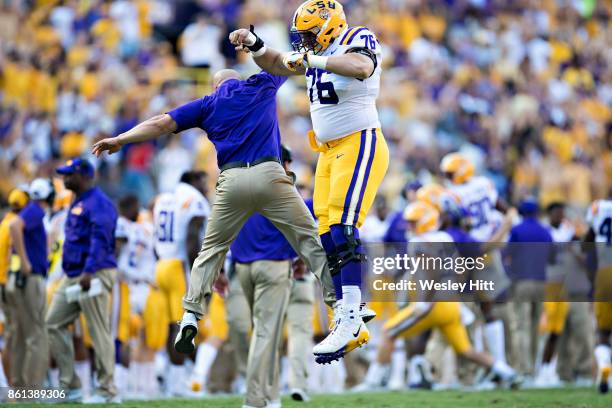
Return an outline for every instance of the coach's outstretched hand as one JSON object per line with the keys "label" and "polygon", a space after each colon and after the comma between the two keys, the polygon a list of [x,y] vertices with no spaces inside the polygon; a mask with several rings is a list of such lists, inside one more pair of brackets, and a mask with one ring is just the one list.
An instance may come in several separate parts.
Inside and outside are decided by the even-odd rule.
{"label": "coach's outstretched hand", "polygon": [[108,151],[109,155],[118,152],[121,148],[121,144],[117,137],[113,138],[106,138],[99,141],[94,144],[92,148],[92,153],[98,158],[104,151]]}

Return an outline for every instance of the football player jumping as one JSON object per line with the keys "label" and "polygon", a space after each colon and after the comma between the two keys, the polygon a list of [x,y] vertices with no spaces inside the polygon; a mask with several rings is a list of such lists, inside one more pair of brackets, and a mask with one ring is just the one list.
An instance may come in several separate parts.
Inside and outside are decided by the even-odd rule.
{"label": "football player jumping", "polygon": [[325,363],[342,358],[345,354],[367,342],[370,335],[361,317],[361,275],[365,257],[359,238],[358,231],[370,208],[388,167],[389,153],[379,122],[376,101],[379,92],[381,69],[381,48],[374,34],[364,27],[349,27],[342,5],[334,0],[309,0],[298,7],[292,20],[293,52],[282,53],[266,46],[252,29],[240,29],[230,33],[230,40],[237,48],[251,53],[255,61],[262,69],[276,75],[305,75],[314,131],[309,132],[310,144],[319,154],[314,187],[314,209],[319,221],[319,232],[333,278],[338,301],[335,308],[335,326],[331,333],[313,349],[317,362]]}

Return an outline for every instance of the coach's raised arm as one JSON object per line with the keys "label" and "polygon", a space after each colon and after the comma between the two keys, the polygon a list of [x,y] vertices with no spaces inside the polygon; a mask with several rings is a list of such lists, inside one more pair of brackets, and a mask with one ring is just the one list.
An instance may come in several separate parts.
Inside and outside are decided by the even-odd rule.
{"label": "coach's raised arm", "polygon": [[281,143],[276,108],[276,93],[287,78],[262,71],[242,81],[235,70],[221,70],[212,77],[214,92],[143,122],[129,131],[116,137],[102,140],[93,146],[92,151],[97,157],[104,152],[115,153],[125,144],[150,140],[170,132],[178,132],[192,128],[202,128],[216,148],[218,165],[221,172],[217,185],[216,194],[203,245],[191,271],[188,291],[183,301],[185,312],[175,344],[176,350],[186,354],[193,353],[198,320],[205,314],[205,300],[212,294],[212,286],[219,273],[229,247],[248,218],[256,212],[265,216],[279,229],[315,274],[322,280],[328,302],[335,300],[332,280],[327,267],[326,256],[318,237],[314,220],[293,184],[293,179],[281,165]]}
{"label": "coach's raised arm", "polygon": [[[186,117],[183,113],[188,113],[193,117],[198,115],[198,109],[204,98],[187,103],[171,112],[154,116],[142,122],[126,132],[111,138],[106,138],[99,141],[92,146],[92,153],[98,157],[106,150],[110,154],[118,152],[122,146],[132,143],[137,143],[155,139],[160,137],[177,131],[178,127],[176,119],[180,121]],[[227,69],[217,72],[213,78],[213,87],[215,90],[225,81],[231,79],[239,79],[240,77],[236,71]]]}

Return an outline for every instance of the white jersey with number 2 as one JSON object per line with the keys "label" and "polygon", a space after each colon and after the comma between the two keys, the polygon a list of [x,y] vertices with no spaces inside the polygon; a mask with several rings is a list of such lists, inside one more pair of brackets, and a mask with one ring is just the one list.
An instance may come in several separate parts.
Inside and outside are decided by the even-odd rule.
{"label": "white jersey with number 2", "polygon": [[366,48],[372,51],[376,57],[377,63],[373,74],[364,80],[343,76],[320,69],[314,68],[308,68],[305,73],[313,128],[318,141],[322,143],[332,141],[365,129],[380,128],[380,124],[376,104],[376,100],[379,94],[382,58],[380,45],[374,34],[365,27],[347,27],[321,55],[328,56],[342,55],[355,48]]}

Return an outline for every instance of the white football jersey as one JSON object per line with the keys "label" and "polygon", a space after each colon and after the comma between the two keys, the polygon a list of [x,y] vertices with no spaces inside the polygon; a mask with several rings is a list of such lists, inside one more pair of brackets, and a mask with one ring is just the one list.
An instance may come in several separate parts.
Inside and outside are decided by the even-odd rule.
{"label": "white football jersey", "polygon": [[549,231],[555,243],[556,252],[555,263],[547,266],[546,271],[547,282],[564,282],[567,276],[572,274],[581,269],[579,264],[577,265],[575,257],[570,248],[578,242],[571,242],[575,234],[575,229],[569,221],[563,220],[561,224],[557,227],[548,224]]}
{"label": "white football jersey", "polygon": [[377,62],[374,72],[370,77],[363,80],[339,75],[318,68],[308,68],[305,74],[312,122],[314,131],[319,142],[324,143],[340,138],[365,129],[380,128],[380,124],[376,107],[376,100],[379,94],[382,58],[380,45],[374,34],[364,27],[347,27],[324,52],[323,56],[341,55],[353,48],[367,48],[374,52]]}
{"label": "white football jersey", "polygon": [[126,243],[122,248],[121,252],[118,259],[118,266],[120,271],[128,281],[144,281],[149,282],[153,281],[155,265],[154,242],[154,231],[152,225],[130,221],[124,217],[119,217],[117,223],[115,237],[126,239]]}
{"label": "white football jersey", "polygon": [[549,231],[552,237],[554,242],[559,243],[564,243],[572,241],[575,234],[575,229],[573,225],[567,220],[563,220],[558,227],[554,227],[551,225],[549,225]]}
{"label": "white football jersey", "polygon": [[461,184],[450,184],[449,189],[458,199],[462,208],[466,211],[469,218],[470,234],[476,239],[482,242],[488,242],[502,221],[502,214],[496,209],[496,205],[498,198],[498,193],[495,187],[491,181],[485,177],[478,176],[471,178],[468,182]]}
{"label": "white football jersey", "polygon": [[[456,251],[452,237],[447,233],[443,231],[432,231],[415,235],[410,237],[408,243],[408,254],[414,259],[420,258],[421,263],[411,277],[416,282],[419,289],[416,293],[417,301],[422,301],[430,298],[426,291],[421,291],[419,281],[426,281],[434,278],[436,282],[456,281],[458,276],[452,269],[447,270],[443,267],[446,260],[455,257]],[[439,298],[437,293],[433,297],[439,300],[450,300],[444,297],[449,293],[445,293]],[[420,302],[427,305],[430,302]]]}
{"label": "white football jersey", "polygon": [[174,193],[163,193],[156,200],[153,213],[155,230],[155,251],[160,259],[179,259],[185,262],[187,261],[186,241],[189,223],[193,217],[207,217],[210,211],[208,202],[204,196],[197,190],[193,187],[185,183],[179,183],[176,188]]}
{"label": "white football jersey", "polygon": [[[453,243],[454,241],[448,233],[443,231],[431,231],[422,234],[414,235],[409,237],[408,246],[410,256],[416,256],[422,254],[429,256],[449,256],[448,251],[449,248],[455,249],[449,245],[443,245],[446,243]],[[433,243],[438,243],[442,245],[430,245]]]}
{"label": "white football jersey", "polygon": [[586,216],[586,221],[593,230],[595,234],[595,238],[597,253],[598,269],[605,268],[612,266],[612,198],[605,200],[598,200],[593,203],[589,209]]}

